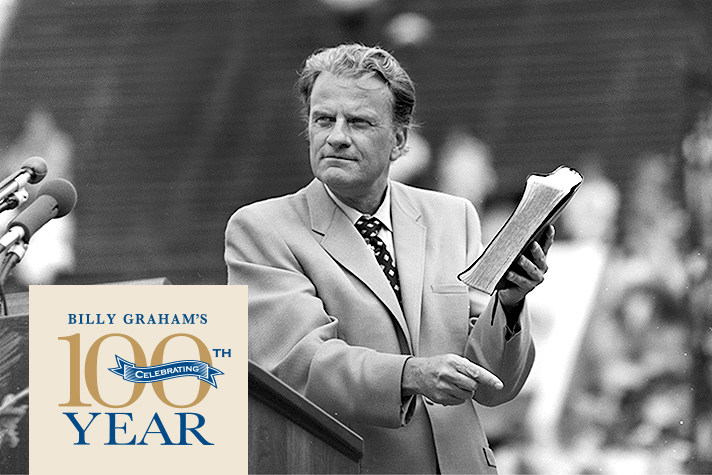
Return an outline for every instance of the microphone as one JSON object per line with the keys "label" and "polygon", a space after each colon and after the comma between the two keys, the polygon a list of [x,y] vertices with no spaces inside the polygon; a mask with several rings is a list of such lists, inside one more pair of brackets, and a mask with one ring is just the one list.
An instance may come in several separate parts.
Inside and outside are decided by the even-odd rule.
{"label": "microphone", "polygon": [[40,157],[35,156],[27,159],[22,165],[20,170],[8,177],[0,183],[0,202],[6,201],[9,197],[29,183],[34,184],[38,183],[47,175],[47,165],[45,160]]}
{"label": "microphone", "polygon": [[52,219],[64,216],[74,209],[77,199],[76,189],[69,181],[62,179],[55,179],[45,183],[40,189],[38,197],[14,219],[8,224],[8,230],[0,239],[0,252],[4,251],[7,247],[20,242],[28,243],[34,233]]}

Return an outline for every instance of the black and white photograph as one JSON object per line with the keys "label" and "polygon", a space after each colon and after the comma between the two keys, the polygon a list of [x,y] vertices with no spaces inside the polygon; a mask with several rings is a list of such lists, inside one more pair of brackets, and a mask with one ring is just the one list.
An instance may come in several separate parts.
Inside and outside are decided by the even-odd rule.
{"label": "black and white photograph", "polygon": [[[30,323],[44,317],[31,311],[30,296],[35,286],[173,285],[247,287],[246,335],[222,335],[215,359],[246,346],[244,445],[247,456],[229,464],[205,461],[205,473],[522,474],[712,474],[712,2],[697,0],[0,0],[0,473],[34,473],[32,462],[44,449],[30,444]],[[35,346],[48,359],[67,357]],[[232,427],[228,417],[211,423]]]}

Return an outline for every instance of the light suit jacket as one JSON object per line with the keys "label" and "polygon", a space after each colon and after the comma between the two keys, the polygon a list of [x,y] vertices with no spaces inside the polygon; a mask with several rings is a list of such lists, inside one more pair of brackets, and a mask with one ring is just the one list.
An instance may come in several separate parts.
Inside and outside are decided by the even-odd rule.
{"label": "light suit jacket", "polygon": [[496,473],[495,462],[472,401],[456,406],[440,406],[420,396],[401,401],[401,374],[408,355],[429,356],[451,353],[462,355],[495,373],[505,384],[500,392],[480,385],[474,399],[484,405],[496,405],[512,399],[522,387],[535,356],[526,304],[520,317],[521,331],[505,341],[506,317],[494,298],[480,299],[455,277],[482,251],[479,219],[472,204],[464,199],[391,182],[391,207],[395,251],[402,292],[402,309],[372,253],[351,222],[328,195],[322,183],[316,180],[295,194],[260,202],[238,209],[227,225],[225,258],[228,268],[228,284],[248,284],[249,357],[364,437],[363,473],[446,473]]}

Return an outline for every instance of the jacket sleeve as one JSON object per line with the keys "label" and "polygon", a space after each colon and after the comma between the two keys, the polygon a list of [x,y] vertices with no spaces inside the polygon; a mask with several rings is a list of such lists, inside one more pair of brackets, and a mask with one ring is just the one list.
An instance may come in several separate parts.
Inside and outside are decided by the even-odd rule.
{"label": "jacket sleeve", "polygon": [[[351,421],[394,428],[404,424],[401,396],[401,381],[402,371],[407,355],[382,353],[365,347],[351,346],[339,337],[339,316],[328,314],[314,284],[305,272],[291,245],[294,240],[304,236],[292,236],[284,226],[277,227],[264,213],[244,208],[234,214],[227,225],[225,255],[228,272],[228,284],[247,284],[249,309],[248,338],[248,350],[249,358],[279,378],[332,415],[347,423]],[[301,229],[297,224],[290,229]]]}
{"label": "jacket sleeve", "polygon": [[[483,405],[494,406],[510,401],[519,393],[529,374],[534,360],[535,350],[531,332],[531,320],[526,300],[519,318],[520,330],[508,338],[506,327],[507,320],[496,293],[490,297],[474,289],[470,289],[470,314],[475,323],[470,332],[464,352],[464,356],[498,376],[504,382],[504,389],[498,391],[481,385],[475,393],[475,400]],[[468,228],[467,237],[480,235],[479,230],[475,231],[473,227],[479,227],[479,221],[473,206],[468,203],[467,224]],[[479,241],[468,242],[468,262],[472,262],[484,249]]]}

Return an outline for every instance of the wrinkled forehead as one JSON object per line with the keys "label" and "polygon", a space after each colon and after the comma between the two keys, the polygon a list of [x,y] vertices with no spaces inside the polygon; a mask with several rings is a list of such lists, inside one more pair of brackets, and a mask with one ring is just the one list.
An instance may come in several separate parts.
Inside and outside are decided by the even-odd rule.
{"label": "wrinkled forehead", "polygon": [[[384,100],[388,102],[391,109],[394,103],[394,97],[393,93],[388,86],[387,82],[380,73],[372,71],[359,72],[354,74],[344,73],[333,73],[329,71],[322,71],[316,78],[314,82],[315,87],[318,83],[322,88],[326,85],[332,89],[339,89],[346,92],[352,92],[355,94],[362,92],[372,96],[381,96]],[[312,88],[310,102],[314,100],[314,88]]]}

